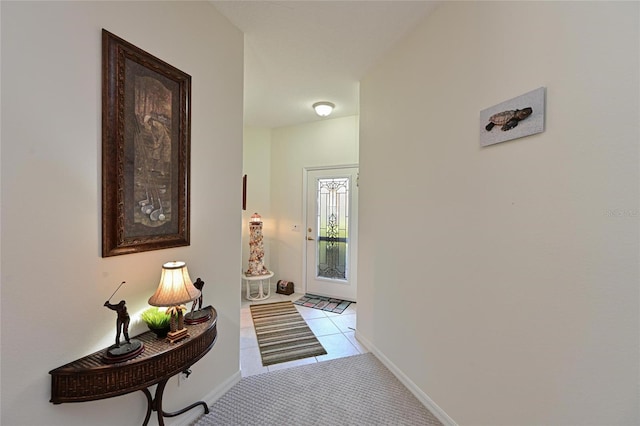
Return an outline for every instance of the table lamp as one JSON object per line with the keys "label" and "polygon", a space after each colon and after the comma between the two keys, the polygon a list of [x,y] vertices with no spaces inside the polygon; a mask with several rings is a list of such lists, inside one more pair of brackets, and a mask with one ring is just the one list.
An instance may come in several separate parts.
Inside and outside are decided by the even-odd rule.
{"label": "table lamp", "polygon": [[168,307],[167,313],[171,315],[170,331],[167,335],[167,339],[172,343],[182,339],[188,337],[188,333],[184,325],[183,310],[187,310],[184,304],[192,301],[198,298],[201,293],[193,284],[190,278],[185,262],[179,261],[166,262],[162,267],[162,273],[159,285],[154,295],[150,297],[148,303],[153,306],[162,307]]}

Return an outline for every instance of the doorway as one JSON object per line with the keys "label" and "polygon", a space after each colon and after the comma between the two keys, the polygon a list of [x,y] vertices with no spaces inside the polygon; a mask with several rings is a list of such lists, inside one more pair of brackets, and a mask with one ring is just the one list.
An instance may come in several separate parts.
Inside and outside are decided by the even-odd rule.
{"label": "doorway", "polygon": [[357,292],[357,261],[358,169],[357,165],[326,168],[306,168],[304,176],[306,181],[305,185],[306,215],[305,231],[306,235],[305,254],[305,276],[307,293],[355,301]]}

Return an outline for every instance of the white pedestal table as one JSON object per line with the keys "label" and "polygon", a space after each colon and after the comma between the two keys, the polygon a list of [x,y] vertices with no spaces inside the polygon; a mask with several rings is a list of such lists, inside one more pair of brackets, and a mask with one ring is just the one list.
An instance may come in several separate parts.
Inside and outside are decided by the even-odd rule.
{"label": "white pedestal table", "polygon": [[[273,271],[269,271],[268,274],[262,275],[248,275],[245,273],[242,274],[242,278],[246,284],[246,299],[252,301],[256,301],[268,299],[270,296],[271,288],[271,284],[270,280],[274,275]],[[252,296],[251,291],[251,285],[254,281],[258,283],[258,290],[257,294]],[[265,291],[265,281],[266,283],[266,294]]]}

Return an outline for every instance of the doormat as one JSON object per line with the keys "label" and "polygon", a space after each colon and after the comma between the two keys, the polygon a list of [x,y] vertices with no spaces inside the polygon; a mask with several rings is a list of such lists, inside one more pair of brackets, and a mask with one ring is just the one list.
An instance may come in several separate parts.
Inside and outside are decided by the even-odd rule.
{"label": "doormat", "polygon": [[264,304],[250,305],[251,312],[263,365],[267,366],[279,363],[327,354],[325,350],[291,301]]}
{"label": "doormat", "polygon": [[344,300],[309,294],[305,294],[304,296],[294,302],[294,304],[339,314],[343,313],[344,311],[352,302]]}

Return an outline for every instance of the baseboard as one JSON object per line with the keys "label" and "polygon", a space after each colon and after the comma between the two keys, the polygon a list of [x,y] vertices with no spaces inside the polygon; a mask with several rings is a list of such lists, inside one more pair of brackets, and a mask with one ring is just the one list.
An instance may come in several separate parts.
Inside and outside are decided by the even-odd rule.
{"label": "baseboard", "polygon": [[356,339],[372,353],[395,375],[423,405],[441,422],[446,426],[457,426],[457,423],[450,417],[425,393],[413,382],[398,368],[379,350],[369,341],[365,338],[356,330],[355,335]]}
{"label": "baseboard", "polygon": [[[209,393],[202,399],[209,407],[227,392],[236,384],[241,380],[241,372],[239,370],[224,382]],[[175,426],[185,426],[190,425],[203,414],[201,409],[199,410],[194,409],[179,416],[179,420],[171,424]]]}

